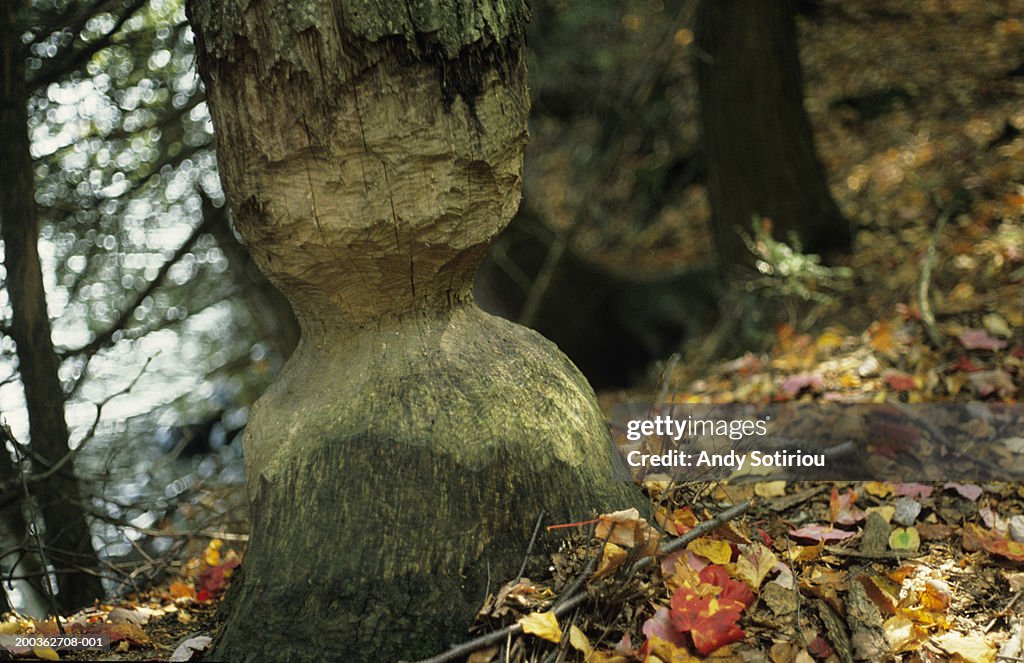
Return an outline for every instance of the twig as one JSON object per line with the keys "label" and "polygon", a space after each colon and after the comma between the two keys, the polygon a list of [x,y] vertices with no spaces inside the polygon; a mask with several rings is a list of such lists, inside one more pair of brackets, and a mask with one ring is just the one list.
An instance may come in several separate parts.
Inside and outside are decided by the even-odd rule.
{"label": "twig", "polygon": [[37,548],[44,572],[42,585],[45,591],[59,631],[63,636],[64,632],[63,626],[58,616],[60,612],[50,574],[45,571],[49,565],[47,560],[45,547],[38,531],[38,520],[39,516],[35,511],[35,504],[31,498],[23,462],[22,450],[19,443],[12,435],[5,422],[0,421],[0,430],[5,441],[10,441],[15,452],[17,463],[17,470],[20,477],[25,500],[30,512],[30,520],[29,529]]}
{"label": "twig", "polygon": [[524,574],[528,561],[529,556],[535,544],[542,522],[544,514],[542,509],[538,516],[538,518],[529,543],[527,547],[521,567],[513,584],[518,584]]}
{"label": "twig", "polygon": [[97,404],[97,409],[95,418],[86,434],[76,447],[71,450],[55,463],[43,472],[33,475],[31,481],[41,481],[48,478],[74,459],[94,436],[98,424],[101,418],[103,407],[116,397],[130,392],[145,372],[155,355],[147,358],[143,366],[134,379],[122,389],[109,395]]}
{"label": "twig", "polygon": [[[515,623],[493,632],[452,647],[448,651],[433,657],[420,660],[415,663],[447,663],[467,656],[473,652],[521,633],[523,629],[521,624]],[[660,547],[659,554],[666,554],[679,549],[708,532],[746,512],[750,507],[750,502],[745,500],[719,514],[714,518],[698,525],[684,534]],[[556,617],[562,616],[588,599],[588,593],[582,588],[564,602],[555,606],[552,611]],[[655,557],[649,556],[640,560],[632,567],[631,572],[639,571],[654,562]]]}
{"label": "twig", "polygon": [[[1020,590],[1014,594],[1012,598],[1000,612],[1000,616],[1009,613],[1009,612],[1024,593],[1024,590]],[[995,617],[988,623],[983,632],[986,633],[990,632],[999,618],[999,616]]]}
{"label": "twig", "polygon": [[960,206],[959,196],[954,196],[952,200],[944,207],[937,220],[928,248],[923,265],[918,287],[918,304],[920,309],[922,323],[929,340],[933,347],[939,347],[943,341],[943,336],[938,329],[931,305],[929,293],[933,268],[937,257],[937,246],[942,233],[950,218]]}

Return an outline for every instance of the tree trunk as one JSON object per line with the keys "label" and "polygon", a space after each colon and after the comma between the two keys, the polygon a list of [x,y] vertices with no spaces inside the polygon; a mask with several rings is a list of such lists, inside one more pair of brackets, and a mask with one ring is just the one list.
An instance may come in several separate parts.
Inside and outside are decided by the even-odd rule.
{"label": "tree trunk", "polygon": [[194,0],[188,4],[216,129],[221,176],[236,222],[255,260],[291,302],[303,329],[300,344],[279,378],[255,406],[246,432],[245,449],[252,522],[252,542],[230,598],[230,613],[212,655],[222,660],[391,660],[428,655],[459,639],[488,590],[517,571],[540,510],[549,522],[562,522],[636,502],[633,487],[612,479],[609,434],[589,386],[567,359],[538,334],[479,311],[472,300],[472,279],[488,245],[518,207],[528,105],[523,31],[528,12],[522,0],[476,0],[460,3],[248,0]]}
{"label": "tree trunk", "polygon": [[[15,15],[15,1],[1,0],[0,5],[0,76],[0,216],[0,232],[5,248],[6,286],[13,313],[10,335],[16,343],[20,375],[25,391],[31,436],[31,448],[46,467],[68,454],[68,433],[64,416],[64,394],[58,376],[59,362],[53,348],[38,250],[38,222],[34,196],[33,165],[29,148],[26,87],[24,76],[25,53]],[[69,467],[40,483],[34,494],[44,521],[48,561],[58,570],[58,602],[61,609],[69,612],[102,596],[102,585],[95,572],[97,561],[88,524],[81,508],[78,482]]]}
{"label": "tree trunk", "polygon": [[816,155],[809,120],[804,104],[797,44],[793,0],[701,0],[697,12],[695,34],[696,57],[714,234],[723,266],[753,260],[738,231],[750,234],[753,215],[772,220],[774,237],[788,243],[793,232],[800,240],[805,252],[829,255],[850,249],[852,233],[830,194],[822,166]]}

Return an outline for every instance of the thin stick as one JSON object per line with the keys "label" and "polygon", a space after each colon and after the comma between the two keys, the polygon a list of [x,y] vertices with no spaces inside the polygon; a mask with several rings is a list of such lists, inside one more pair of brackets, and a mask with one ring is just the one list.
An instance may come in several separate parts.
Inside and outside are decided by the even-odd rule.
{"label": "thin stick", "polygon": [[5,441],[11,441],[17,460],[17,470],[20,477],[25,500],[30,512],[29,530],[36,545],[43,569],[42,580],[42,585],[45,590],[59,632],[63,635],[64,629],[59,617],[60,610],[57,601],[50,574],[47,570],[49,566],[46,555],[45,547],[38,531],[38,515],[35,511],[34,504],[28,486],[25,469],[23,465],[23,456],[20,444],[13,436],[5,422],[0,422],[0,430]]}
{"label": "thin stick", "polygon": [[[1020,591],[1016,592],[1012,598],[1000,612],[1004,615],[1008,613],[1024,593],[1024,589]],[[988,623],[983,632],[986,633],[990,632],[999,618],[999,616],[995,617]]]}
{"label": "thin stick", "polygon": [[523,560],[521,567],[518,573],[514,584],[518,584],[522,577],[525,571],[530,553],[531,553],[537,538],[542,522],[544,514],[543,510],[540,512]]}
{"label": "thin stick", "polygon": [[954,197],[944,208],[938,218],[927,251],[922,269],[918,290],[918,302],[921,313],[921,319],[930,343],[935,347],[939,347],[943,341],[943,337],[937,326],[933,310],[931,306],[929,293],[933,268],[937,257],[937,245],[946,225],[952,215],[959,207],[958,197]]}
{"label": "thin stick", "polygon": [[[523,628],[518,622],[498,630],[452,647],[448,651],[433,657],[421,660],[415,663],[447,663],[467,656],[475,651],[522,633]],[[750,508],[750,502],[745,500],[722,512],[714,518],[698,525],[686,533],[662,546],[658,553],[666,554],[679,549],[722,524],[743,514]],[[551,610],[557,618],[561,616],[585,602],[589,597],[585,589],[581,590]],[[630,571],[636,571],[652,564],[655,558],[648,556],[638,561]]]}

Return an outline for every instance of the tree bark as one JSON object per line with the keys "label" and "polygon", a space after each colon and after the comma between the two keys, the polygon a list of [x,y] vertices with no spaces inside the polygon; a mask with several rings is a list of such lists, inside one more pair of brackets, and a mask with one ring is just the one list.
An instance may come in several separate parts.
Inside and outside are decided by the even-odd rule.
{"label": "tree bark", "polygon": [[695,32],[696,57],[714,235],[723,265],[753,261],[738,231],[750,235],[753,215],[772,220],[773,237],[789,243],[792,232],[799,238],[805,252],[827,255],[849,250],[852,242],[851,229],[832,198],[821,163],[816,155],[809,119],[803,104],[803,88],[797,48],[794,3],[790,0],[701,0],[697,12]]}
{"label": "tree bark", "polygon": [[[6,286],[13,313],[10,335],[17,345],[20,375],[25,391],[31,436],[31,448],[46,466],[54,463],[68,454],[68,433],[64,416],[64,393],[58,377],[59,361],[54,351],[38,252],[38,222],[34,194],[33,165],[29,147],[26,86],[24,76],[25,53],[15,15],[15,1],[1,0],[0,5],[0,76],[0,200],[0,235],[4,242],[4,257],[7,273]],[[98,567],[88,524],[81,508],[79,484],[71,471],[58,472],[39,484],[35,494],[45,526],[44,540],[48,561],[58,570],[59,608],[69,612],[102,596],[102,585],[94,570]]]}
{"label": "tree bark", "polygon": [[460,639],[488,590],[517,571],[540,510],[549,522],[563,522],[636,502],[633,487],[613,479],[609,434],[588,383],[555,347],[535,333],[480,311],[472,301],[472,280],[489,243],[518,206],[528,107],[523,31],[528,12],[522,0],[476,0],[461,3],[381,2],[370,0],[194,0],[188,4],[216,129],[221,175],[236,224],[258,265],[292,302],[303,337],[281,376],[255,406],[246,432],[245,449],[253,535],[213,657],[229,660],[391,660],[429,655]]}

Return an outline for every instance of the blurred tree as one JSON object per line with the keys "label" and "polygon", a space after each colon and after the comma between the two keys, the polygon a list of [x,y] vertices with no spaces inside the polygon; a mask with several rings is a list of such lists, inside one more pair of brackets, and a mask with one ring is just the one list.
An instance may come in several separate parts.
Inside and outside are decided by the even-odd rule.
{"label": "blurred tree", "polygon": [[13,315],[9,332],[16,345],[31,431],[31,448],[34,468],[48,476],[34,484],[33,498],[38,502],[44,526],[43,539],[47,547],[46,559],[55,569],[59,591],[56,598],[59,608],[68,612],[102,595],[102,585],[97,573],[98,562],[81,502],[82,493],[71,463],[56,467],[70,452],[64,409],[65,396],[58,375],[59,360],[54,350],[38,249],[39,232],[28,131],[28,97],[24,69],[26,54],[15,12],[17,1],[1,0],[0,5],[0,43],[2,62],[0,77],[0,155],[0,234],[3,240],[7,291]]}
{"label": "blurred tree", "polygon": [[525,3],[518,0],[477,0],[460,4],[405,2],[367,4],[353,0],[306,1],[299,12],[286,0],[194,0],[189,6],[216,127],[221,176],[238,225],[259,264],[296,306],[303,337],[284,373],[255,406],[246,434],[246,462],[253,530],[241,577],[232,587],[230,614],[212,656],[229,660],[391,660],[429,655],[466,631],[491,578],[514,575],[531,536],[531,513],[561,521],[636,500],[632,487],[611,478],[610,437],[592,391],[577,370],[546,339],[481,311],[472,303],[472,279],[488,244],[517,208],[528,106],[524,55]]}
{"label": "blurred tree", "polygon": [[[1,146],[22,151],[15,174],[0,186],[19,186],[19,200],[33,205],[42,254],[34,253],[34,294],[48,293],[49,303],[33,309],[51,331],[45,341],[56,355],[47,361],[20,361],[20,370],[0,383],[1,409],[7,417],[37,410],[39,389],[28,386],[36,371],[48,371],[50,423],[70,424],[73,446],[85,446],[94,435],[110,437],[75,456],[78,475],[86,480],[84,497],[71,501],[95,519],[121,522],[167,511],[163,486],[149,481],[153,493],[117,500],[92,486],[134,466],[144,445],[134,451],[127,443],[149,437],[168,412],[186,422],[224,405],[208,407],[204,380],[231,386],[232,406],[245,406],[254,399],[297,340],[297,325],[286,301],[258,272],[231,231],[216,176],[211,131],[202,88],[195,73],[191,36],[180,0],[35,0],[2,5],[12,23],[4,45],[22,59],[20,80],[22,141]],[[0,344],[13,349],[19,327],[10,312],[24,300],[14,268],[32,257],[19,247],[30,238],[10,236],[6,243],[7,275],[0,293]],[[150,416],[148,431],[128,436],[124,422],[101,417],[103,403],[120,393],[133,369],[142,374],[136,401]],[[4,491],[5,549],[21,548],[31,562],[32,544],[23,531],[20,480],[4,475]],[[59,496],[51,481],[72,476],[70,463],[43,482],[28,479],[44,495]],[[115,529],[99,527],[107,544],[125,540]],[[62,591],[63,610],[74,606],[74,593]],[[7,386],[20,387],[26,398],[21,405]],[[37,449],[35,469],[46,473],[44,457]],[[38,423],[23,428],[36,444]],[[13,577],[36,573],[23,563]],[[46,527],[48,532],[70,534],[66,526]],[[14,364],[0,355],[0,364],[14,372]],[[33,347],[22,339],[17,351]]]}
{"label": "blurred tree", "polygon": [[740,233],[750,235],[753,216],[771,219],[773,236],[787,242],[794,233],[806,252],[829,255],[848,250],[852,242],[852,229],[835,204],[814,147],[809,119],[803,104],[803,89],[797,47],[795,19],[796,3],[792,0],[700,0],[695,25],[695,53],[701,102],[704,141],[715,241],[723,265],[753,261]]}

